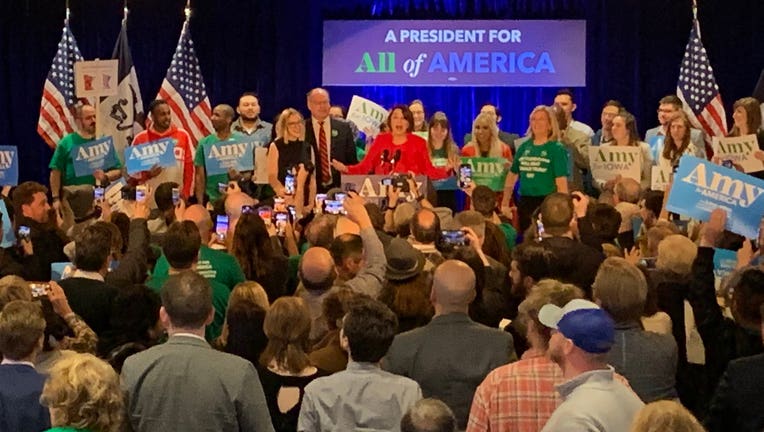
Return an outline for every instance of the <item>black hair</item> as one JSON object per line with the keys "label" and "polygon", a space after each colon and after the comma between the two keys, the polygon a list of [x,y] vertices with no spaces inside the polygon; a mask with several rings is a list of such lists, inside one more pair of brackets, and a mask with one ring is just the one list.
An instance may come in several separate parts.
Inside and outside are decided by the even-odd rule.
{"label": "black hair", "polygon": [[353,361],[360,362],[377,363],[384,357],[393,341],[398,325],[397,316],[385,305],[378,301],[369,299],[353,305],[344,319],[342,330],[348,341],[350,355]]}

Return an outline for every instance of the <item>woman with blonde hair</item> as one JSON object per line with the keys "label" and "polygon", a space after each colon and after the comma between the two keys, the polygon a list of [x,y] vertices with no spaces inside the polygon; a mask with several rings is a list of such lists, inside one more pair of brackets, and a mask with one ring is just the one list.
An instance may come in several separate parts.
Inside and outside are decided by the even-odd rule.
{"label": "woman with blonde hair", "polygon": [[[295,108],[286,108],[280,115],[275,127],[278,137],[269,145],[267,162],[268,168],[268,182],[278,196],[284,198],[288,196],[293,197],[300,195],[305,197],[304,201],[308,207],[312,207],[316,190],[316,181],[309,168],[313,166],[314,156],[311,146],[305,142],[305,129],[303,116]],[[293,185],[286,184],[287,175],[292,175]]]}
{"label": "woman with blonde hair", "polygon": [[550,107],[541,105],[532,110],[530,117],[529,139],[522,143],[517,150],[516,155],[506,179],[501,203],[502,213],[511,214],[509,206],[516,182],[520,181],[519,194],[519,200],[517,204],[520,232],[524,232],[530,224],[532,214],[541,204],[546,196],[555,192],[567,193],[569,168],[568,153],[564,145],[559,142],[560,136],[559,127],[554,113]]}
{"label": "woman with blonde hair", "polygon": [[495,120],[495,117],[488,113],[479,113],[473,122],[472,133],[472,140],[465,145],[462,149],[462,156],[469,157],[487,157],[504,158],[511,162],[512,158],[511,150],[507,144],[502,142],[499,138],[499,130]]}
{"label": "woman with blonde hair", "polygon": [[110,365],[90,354],[74,354],[61,359],[51,368],[40,399],[41,403],[49,408],[53,428],[48,431],[109,432],[117,432],[123,430],[125,406],[124,396],[120,386],[119,377]]}
{"label": "woman with blonde hair", "polygon": [[267,345],[267,339],[263,329],[266,313],[270,307],[266,292],[258,282],[246,281],[236,285],[232,291],[228,301],[225,319],[220,337],[216,341],[215,346],[221,350],[245,358],[254,364],[258,364],[259,358]]}
{"label": "woman with blonde hair", "polygon": [[666,400],[649,403],[641,409],[633,421],[630,432],[705,432],[705,430],[698,420],[684,407],[679,402]]}
{"label": "woman with blonde hair", "polygon": [[283,297],[276,300],[269,309],[264,322],[264,330],[268,340],[265,350],[260,357],[258,370],[275,431],[294,431],[297,427],[297,422],[305,387],[314,379],[325,374],[312,365],[307,354],[311,324],[310,314],[304,301],[297,297]]}

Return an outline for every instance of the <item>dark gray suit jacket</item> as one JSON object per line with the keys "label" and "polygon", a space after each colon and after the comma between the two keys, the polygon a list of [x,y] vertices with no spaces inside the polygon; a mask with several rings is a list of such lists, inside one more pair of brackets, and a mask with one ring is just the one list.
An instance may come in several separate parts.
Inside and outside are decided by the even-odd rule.
{"label": "dark gray suit jacket", "polygon": [[473,322],[467,314],[457,313],[435,316],[428,325],[397,335],[394,340],[382,364],[383,369],[413,379],[421,386],[424,397],[433,397],[442,400],[453,410],[460,428],[465,429],[475,389],[493,369],[517,359],[511,334]]}
{"label": "dark gray suit jacket", "polygon": [[[335,159],[346,165],[353,165],[358,163],[353,133],[348,123],[334,118],[330,119],[331,129],[330,133],[331,139],[329,153],[330,151],[330,159]],[[315,172],[318,192],[322,194],[333,187],[340,187],[341,183],[341,174],[332,168],[332,180],[330,185],[323,185],[321,181],[322,175],[321,165],[318,159],[320,156],[318,145],[313,127],[312,118],[308,117],[305,121],[305,142],[311,146],[316,157]]]}
{"label": "dark gray suit jacket", "polygon": [[165,343],[127,358],[122,369],[122,384],[127,393],[128,417],[133,430],[137,432],[184,431],[215,431],[222,432],[259,431],[273,432],[273,427],[261,384],[254,366],[248,361],[236,356],[214,350],[203,340],[191,336],[175,335]]}

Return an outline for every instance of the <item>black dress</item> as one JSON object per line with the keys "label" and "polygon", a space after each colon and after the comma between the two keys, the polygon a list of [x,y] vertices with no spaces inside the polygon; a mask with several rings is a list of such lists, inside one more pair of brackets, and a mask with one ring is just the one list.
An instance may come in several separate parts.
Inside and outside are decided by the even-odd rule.
{"label": "black dress", "polygon": [[287,172],[291,169],[301,163],[306,164],[312,160],[312,150],[310,146],[303,141],[295,141],[285,142],[283,138],[279,138],[273,142],[279,152],[278,163],[278,179],[283,185]]}
{"label": "black dress", "polygon": [[[277,374],[265,367],[258,366],[259,377],[261,382],[275,432],[293,432],[297,430],[298,417],[305,392],[305,387],[312,381],[317,378],[328,375],[323,371],[318,369],[316,373],[306,376],[286,376]],[[278,396],[281,388],[297,388],[299,391],[299,402],[285,412],[281,412],[278,403]]]}

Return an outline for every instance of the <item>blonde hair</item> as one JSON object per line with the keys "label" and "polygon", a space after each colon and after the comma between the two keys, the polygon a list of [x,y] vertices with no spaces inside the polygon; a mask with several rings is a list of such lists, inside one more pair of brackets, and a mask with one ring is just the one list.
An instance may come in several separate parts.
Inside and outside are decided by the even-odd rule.
{"label": "blonde hair", "polygon": [[0,312],[7,303],[16,300],[22,300],[31,301],[32,299],[31,293],[28,282],[19,276],[9,275],[4,277],[0,278]]}
{"label": "blonde hair", "polygon": [[499,132],[495,116],[488,113],[480,113],[475,118],[472,125],[472,139],[467,145],[475,148],[476,156],[480,156],[480,146],[477,139],[476,129],[479,123],[487,123],[491,135],[490,138],[489,152],[488,157],[502,157],[503,151],[503,145],[499,139],[498,134]]}
{"label": "blonde hair", "polygon": [[679,234],[673,234],[666,237],[658,243],[657,252],[656,268],[660,269],[671,270],[681,275],[688,275],[691,271],[692,265],[697,255],[697,245],[688,238]]}
{"label": "blonde hair", "polygon": [[[529,116],[529,122],[535,113],[542,111],[546,113],[548,117],[551,129],[548,137],[547,138],[548,141],[559,141],[561,135],[555,113],[551,107],[543,105],[540,105],[535,107],[532,111]],[[531,126],[530,125],[526,134],[526,135],[531,137],[532,140],[535,139]]]}
{"label": "blonde hair", "polygon": [[[286,138],[289,118],[294,115],[297,115],[301,121],[305,120],[300,112],[293,108],[285,108],[280,114],[276,125],[276,129],[277,137],[284,139],[284,141],[287,141]],[[305,128],[303,124],[301,127],[301,131],[298,137],[299,140],[304,140],[305,136]]]}
{"label": "blonde hair", "polygon": [[123,393],[120,387],[119,377],[110,365],[90,354],[77,353],[62,358],[51,368],[40,398],[40,402],[50,408],[52,426],[68,426],[80,429],[88,429],[100,432],[117,432],[123,429],[125,403]]}
{"label": "blonde hair", "polygon": [[678,402],[668,400],[664,400],[650,403],[643,407],[637,414],[631,426],[630,432],[661,432],[665,431],[678,432],[705,432],[705,430],[698,420],[684,407]]}
{"label": "blonde hair", "polygon": [[606,310],[617,323],[625,323],[640,320],[646,303],[648,288],[646,277],[636,266],[619,257],[609,257],[604,260],[597,273],[592,288],[593,297],[598,300],[602,308]]}
{"label": "blonde hair", "polygon": [[538,314],[541,308],[547,304],[553,304],[562,307],[570,301],[574,299],[580,299],[584,297],[583,291],[575,285],[565,283],[552,279],[542,279],[531,288],[526,297],[518,307],[518,323],[522,334],[526,334],[529,321],[533,321],[538,332],[541,337],[540,342],[544,343],[544,348],[548,348],[548,343],[551,336],[551,330],[540,322],[538,318]]}

